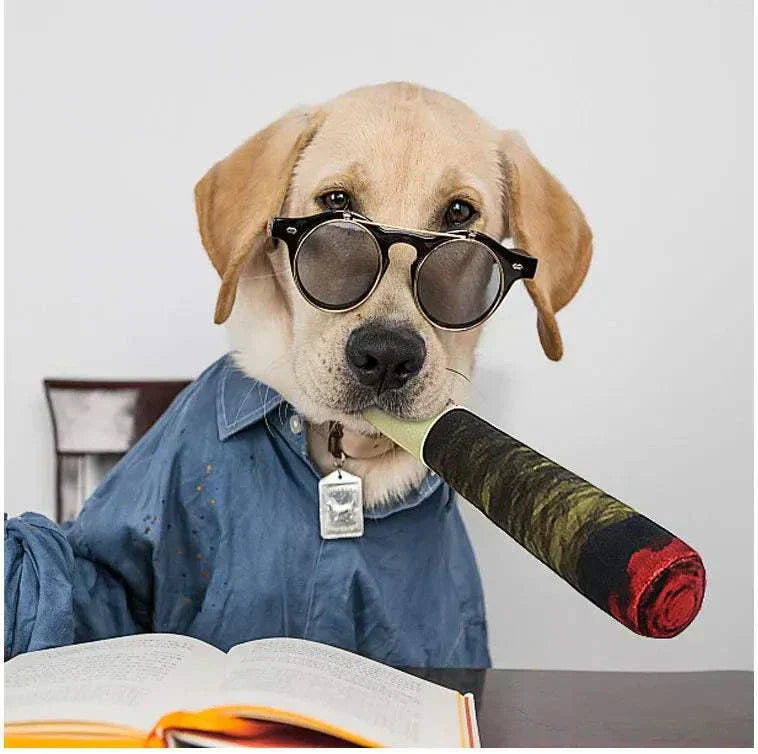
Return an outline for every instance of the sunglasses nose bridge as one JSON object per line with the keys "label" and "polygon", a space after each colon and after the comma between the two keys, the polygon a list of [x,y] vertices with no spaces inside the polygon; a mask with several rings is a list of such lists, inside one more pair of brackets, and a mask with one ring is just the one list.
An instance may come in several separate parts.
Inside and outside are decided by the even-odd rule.
{"label": "sunglasses nose bridge", "polygon": [[418,250],[414,245],[404,240],[398,240],[392,242],[388,247],[388,253],[390,268],[401,269],[409,271],[418,256]]}
{"label": "sunglasses nose bridge", "polygon": [[416,257],[416,249],[410,244],[401,241],[397,241],[385,246],[387,257],[387,265],[372,296],[377,302],[405,300],[407,296],[409,301],[413,295],[412,289],[411,270]]}
{"label": "sunglasses nose bridge", "polygon": [[385,275],[391,279],[395,285],[400,285],[411,288],[411,272],[418,255],[417,250],[414,245],[403,240],[396,240],[389,244],[387,248],[387,255],[389,263]]}

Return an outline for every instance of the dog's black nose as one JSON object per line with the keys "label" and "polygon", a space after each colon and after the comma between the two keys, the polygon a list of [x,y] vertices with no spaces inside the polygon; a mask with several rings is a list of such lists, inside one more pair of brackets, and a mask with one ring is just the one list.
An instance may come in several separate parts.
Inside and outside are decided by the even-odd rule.
{"label": "dog's black nose", "polygon": [[418,333],[407,327],[369,323],[358,328],[350,334],[346,347],[346,355],[349,366],[361,384],[374,388],[379,393],[402,386],[421,370],[426,356],[425,343]]}

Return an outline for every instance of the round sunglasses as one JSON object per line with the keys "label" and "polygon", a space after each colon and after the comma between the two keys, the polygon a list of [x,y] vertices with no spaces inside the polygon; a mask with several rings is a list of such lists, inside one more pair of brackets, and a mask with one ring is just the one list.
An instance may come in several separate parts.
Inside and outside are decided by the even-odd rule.
{"label": "round sunglasses", "polygon": [[358,307],[370,297],[379,284],[390,263],[389,251],[396,243],[410,244],[417,254],[411,265],[411,285],[416,305],[424,317],[436,327],[460,332],[482,324],[497,308],[516,279],[532,279],[536,273],[537,259],[520,250],[507,248],[492,238],[478,231],[462,230],[441,233],[383,226],[351,211],[333,210],[302,218],[275,218],[268,223],[269,236],[287,245],[293,278],[300,293],[312,305],[325,311],[344,312]]}

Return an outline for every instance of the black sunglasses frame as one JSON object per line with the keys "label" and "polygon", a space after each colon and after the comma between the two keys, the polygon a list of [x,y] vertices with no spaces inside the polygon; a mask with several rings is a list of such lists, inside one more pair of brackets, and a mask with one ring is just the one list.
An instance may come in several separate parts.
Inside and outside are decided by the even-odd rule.
{"label": "black sunglasses frame", "polygon": [[[515,281],[519,279],[533,279],[537,268],[538,260],[519,249],[508,248],[484,233],[467,229],[445,232],[435,232],[392,227],[380,225],[357,213],[345,210],[332,210],[310,216],[298,218],[273,218],[267,225],[268,235],[276,241],[283,241],[287,247],[293,279],[301,295],[313,306],[324,311],[345,312],[358,307],[372,295],[381,281],[390,263],[389,251],[396,243],[410,244],[416,251],[416,257],[411,265],[410,272],[414,299],[417,307],[424,317],[434,326],[444,330],[463,331],[479,326],[489,318],[499,306]],[[500,270],[499,290],[495,300],[486,311],[475,320],[464,324],[452,324],[438,321],[425,311],[418,296],[418,276],[423,263],[434,251],[447,242],[464,239],[476,241],[483,245],[491,252]],[[365,295],[345,305],[329,305],[313,297],[301,283],[297,269],[297,255],[303,242],[317,227],[334,221],[351,221],[361,226],[373,236],[380,254],[380,265],[374,283]]]}

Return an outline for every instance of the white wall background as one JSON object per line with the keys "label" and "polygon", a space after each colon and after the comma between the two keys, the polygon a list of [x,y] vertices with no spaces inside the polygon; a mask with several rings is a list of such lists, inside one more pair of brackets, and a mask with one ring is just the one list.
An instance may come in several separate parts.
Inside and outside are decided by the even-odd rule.
{"label": "white wall background", "polygon": [[609,619],[472,510],[467,518],[485,580],[495,665],[513,667],[636,669],[752,668],[753,543],[752,530],[752,8],[746,0],[620,0],[327,3],[8,0],[6,11],[6,511],[53,511],[52,434],[40,382],[44,376],[121,377],[192,377],[225,350],[225,333],[211,323],[217,279],[202,253],[193,213],[192,186],[210,164],[292,105],[326,99],[356,85],[395,79],[413,80],[458,95],[494,123],[523,130],[536,154],[564,181],[586,212],[595,233],[595,259],[580,295],[559,317],[567,346],[564,362],[549,364],[538,347],[531,304],[522,289],[513,292],[484,337],[475,403],[487,416],[520,438],[658,520],[700,549],[710,573],[702,615],[685,633],[670,642],[640,639]]}

